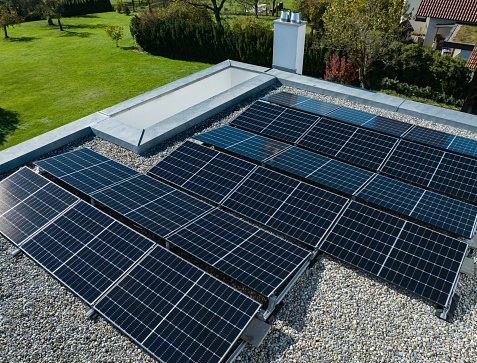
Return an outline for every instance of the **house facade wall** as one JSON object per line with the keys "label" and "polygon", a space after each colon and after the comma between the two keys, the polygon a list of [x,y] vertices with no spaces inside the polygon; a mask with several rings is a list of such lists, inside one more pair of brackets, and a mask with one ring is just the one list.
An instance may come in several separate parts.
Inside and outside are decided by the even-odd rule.
{"label": "house facade wall", "polygon": [[437,24],[441,25],[446,24],[455,24],[456,22],[452,20],[448,20],[433,18],[429,18],[428,16],[426,23],[427,31],[424,40],[424,45],[432,45],[436,31],[436,26]]}

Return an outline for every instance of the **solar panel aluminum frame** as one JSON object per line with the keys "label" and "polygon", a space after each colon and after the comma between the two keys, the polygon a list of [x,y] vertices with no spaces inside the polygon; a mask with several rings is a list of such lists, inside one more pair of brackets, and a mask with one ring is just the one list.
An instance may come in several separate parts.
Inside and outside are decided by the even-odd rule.
{"label": "solar panel aluminum frame", "polygon": [[[46,272],[71,292],[78,298],[82,300],[87,306],[93,307],[99,299],[103,296],[123,277],[138,263],[157,245],[153,240],[152,245],[144,254],[140,259],[131,265],[128,269],[124,271],[118,279],[108,288],[100,295],[94,300],[92,304],[87,301],[66,284],[63,280],[55,275],[34,257],[30,255],[27,251],[22,248],[22,245],[35,236],[57,220],[64,214],[75,206],[81,203],[83,201],[79,200],[72,205],[72,206],[56,217],[49,223],[32,235],[27,239],[19,246],[18,246],[20,250],[38,265]],[[117,220],[112,217],[110,217],[113,221],[121,224],[128,229],[136,233],[139,233],[131,228]],[[148,238],[144,236],[144,238]]]}
{"label": "solar panel aluminum frame", "polygon": [[[140,347],[157,360],[161,361],[162,360],[151,351],[144,347],[141,342],[138,341],[127,333],[126,331],[117,325],[111,320],[102,313],[96,306],[105,296],[106,292],[97,299],[92,307],[92,309],[99,313],[102,317],[106,320],[122,333],[137,344]],[[153,247],[146,253],[126,272],[106,291],[112,290],[116,286],[128,275],[131,270],[142,262],[154,249],[159,248],[165,249],[164,247],[157,245],[153,245]],[[230,351],[236,343],[237,343],[248,326],[252,321],[258,314],[261,309],[260,306],[252,316],[241,332],[236,340],[230,347],[226,354],[222,357],[221,362],[229,355],[234,353]],[[255,301],[254,299],[249,297],[233,287],[227,284],[228,287],[234,290],[240,294],[245,296]],[[204,274],[209,276],[216,280],[216,278],[205,271],[201,270]],[[189,264],[191,263],[179,256],[175,255],[177,258],[181,259]],[[241,346],[239,345],[236,349],[237,349]],[[197,268],[199,267],[192,265]],[[226,283],[220,282],[224,284]]]}

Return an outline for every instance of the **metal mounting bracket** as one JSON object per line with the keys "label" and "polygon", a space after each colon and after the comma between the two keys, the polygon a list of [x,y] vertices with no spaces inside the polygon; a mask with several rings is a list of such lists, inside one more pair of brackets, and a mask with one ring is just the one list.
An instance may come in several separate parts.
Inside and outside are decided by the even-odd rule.
{"label": "metal mounting bracket", "polygon": [[470,239],[467,240],[467,242],[470,248],[474,250],[477,250],[477,240],[475,234],[474,237]]}
{"label": "metal mounting bracket", "polygon": [[242,334],[240,338],[249,343],[257,347],[261,344],[263,340],[270,330],[270,324],[264,322],[264,321],[254,318],[247,327]]}
{"label": "metal mounting bracket", "polygon": [[98,316],[97,312],[93,309],[91,309],[86,312],[86,317],[91,320],[93,320]]}
{"label": "metal mounting bracket", "polygon": [[472,258],[465,257],[462,264],[460,271],[460,272],[465,274],[469,276],[473,276],[474,272],[474,262]]}
{"label": "metal mounting bracket", "polygon": [[12,252],[12,256],[14,257],[18,257],[22,254],[22,250],[18,248],[16,249]]}
{"label": "metal mounting bracket", "polygon": [[445,321],[449,322],[453,319],[456,308],[460,299],[459,295],[455,294],[454,293],[453,299],[452,297],[451,304],[446,308],[437,308],[436,311],[435,315],[441,319],[445,320]]}

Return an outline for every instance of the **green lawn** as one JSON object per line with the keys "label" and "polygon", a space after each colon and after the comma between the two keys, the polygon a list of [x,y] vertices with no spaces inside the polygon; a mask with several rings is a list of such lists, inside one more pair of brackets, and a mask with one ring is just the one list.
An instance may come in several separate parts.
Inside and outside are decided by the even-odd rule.
{"label": "green lawn", "polygon": [[[48,27],[45,21],[30,22],[8,29],[9,39],[3,39],[3,31],[0,40],[0,150],[14,145],[38,135],[115,104],[208,67],[210,64],[169,59],[138,52],[129,31],[130,17],[112,12],[61,19],[65,30],[61,33],[57,27]],[[119,49],[107,36],[104,29],[108,25],[124,25],[124,39],[119,41]]]}

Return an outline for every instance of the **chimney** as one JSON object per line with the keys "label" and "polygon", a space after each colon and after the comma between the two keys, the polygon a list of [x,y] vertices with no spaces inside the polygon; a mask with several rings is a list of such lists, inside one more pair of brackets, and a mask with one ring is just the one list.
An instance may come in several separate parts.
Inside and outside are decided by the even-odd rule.
{"label": "chimney", "polygon": [[290,22],[290,15],[288,11],[281,11],[281,18],[274,21],[274,33],[273,56],[273,61],[272,68],[274,68],[298,74],[302,74],[303,66],[304,49],[306,28],[306,22],[300,20],[300,13],[292,13]]}

